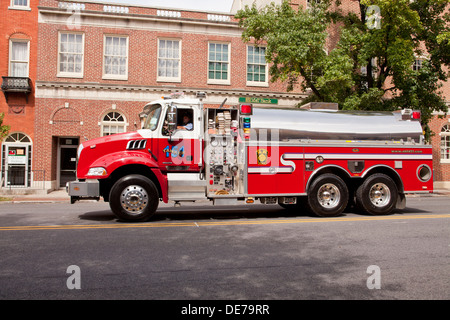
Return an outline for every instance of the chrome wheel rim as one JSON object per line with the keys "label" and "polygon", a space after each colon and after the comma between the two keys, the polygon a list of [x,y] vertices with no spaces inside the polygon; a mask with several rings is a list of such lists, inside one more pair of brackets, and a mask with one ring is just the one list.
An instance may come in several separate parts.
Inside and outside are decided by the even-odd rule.
{"label": "chrome wheel rim", "polygon": [[369,192],[369,198],[372,204],[377,207],[383,207],[390,203],[391,197],[391,193],[389,188],[383,183],[377,183],[372,186]]}
{"label": "chrome wheel rim", "polygon": [[132,185],[125,188],[122,192],[120,198],[121,204],[123,209],[127,211],[130,214],[135,215],[139,214],[143,212],[147,206],[149,197],[146,191],[142,186],[136,185]]}
{"label": "chrome wheel rim", "polygon": [[320,188],[317,196],[319,204],[323,207],[329,209],[337,207],[339,205],[341,196],[339,189],[336,185],[332,184],[325,184],[320,187]]}

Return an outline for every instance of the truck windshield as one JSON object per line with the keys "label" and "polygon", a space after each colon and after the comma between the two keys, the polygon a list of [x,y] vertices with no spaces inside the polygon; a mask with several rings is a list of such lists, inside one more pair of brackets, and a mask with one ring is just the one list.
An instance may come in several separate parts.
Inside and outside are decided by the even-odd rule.
{"label": "truck windshield", "polygon": [[161,112],[162,107],[159,103],[150,107],[143,129],[149,129],[153,131],[157,128]]}

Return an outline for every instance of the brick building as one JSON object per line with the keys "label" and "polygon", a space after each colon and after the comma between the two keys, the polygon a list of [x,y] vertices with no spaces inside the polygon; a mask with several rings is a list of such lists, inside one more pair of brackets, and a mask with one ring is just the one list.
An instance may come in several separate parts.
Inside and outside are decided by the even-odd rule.
{"label": "brick building", "polygon": [[2,77],[0,99],[0,113],[4,113],[3,125],[10,125],[10,134],[2,142],[1,170],[0,175],[1,181],[0,188],[7,190],[14,187],[27,188],[33,188],[35,178],[42,181],[42,172],[32,171],[34,134],[35,94],[34,86],[36,78],[37,54],[37,22],[38,18],[37,1],[23,0],[6,0],[0,2],[0,28],[1,32],[0,47],[0,73]]}
{"label": "brick building", "polygon": [[[12,115],[8,104],[0,102],[6,115],[5,122],[13,126],[15,119],[32,119],[28,124],[11,130],[25,134],[30,139],[27,164],[36,176],[30,178],[29,187],[38,182],[43,189],[50,190],[65,186],[66,182],[75,178],[76,148],[81,141],[120,132],[137,130],[141,125],[140,113],[146,103],[174,92],[182,92],[187,96],[194,96],[199,90],[207,94],[205,105],[220,105],[226,97],[228,106],[238,104],[240,99],[250,99],[258,106],[293,107],[307,95],[298,89],[287,93],[284,83],[273,83],[269,82],[268,67],[264,60],[264,50],[242,42],[241,31],[233,17],[235,11],[254,1],[234,0],[231,12],[219,13],[146,7],[131,5],[115,5],[105,2],[84,0],[76,1],[40,0],[37,7],[37,0],[10,0],[22,3],[32,2],[30,9],[23,12],[32,14],[38,27],[26,26],[27,32],[35,32],[28,38],[30,48],[29,77],[32,83],[32,92],[26,95],[11,94],[17,99],[28,98],[24,114]],[[444,175],[447,166],[439,162],[440,149],[437,141],[436,165],[442,172],[435,174],[436,179],[450,179],[450,157],[448,166],[449,176]],[[355,1],[344,1],[345,10],[356,10]],[[8,62],[10,54],[2,51],[3,63]],[[310,0],[296,0],[295,3],[307,6]],[[436,123],[437,133],[445,125]],[[2,1],[1,13],[8,10]],[[8,73],[2,64],[2,75]],[[330,39],[331,44],[336,35],[331,34]]]}

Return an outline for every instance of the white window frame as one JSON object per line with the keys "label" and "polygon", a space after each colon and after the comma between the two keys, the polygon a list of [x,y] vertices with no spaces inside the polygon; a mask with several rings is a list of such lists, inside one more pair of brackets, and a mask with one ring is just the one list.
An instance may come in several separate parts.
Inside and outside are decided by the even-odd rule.
{"label": "white window frame", "polygon": [[[57,77],[78,78],[83,78],[84,76],[84,69],[85,47],[85,34],[82,32],[62,31],[58,32],[58,43],[57,64]],[[64,33],[68,35],[72,34],[77,35],[81,35],[82,37],[82,50],[81,57],[82,55],[81,64],[81,72],[65,72],[60,70],[61,41],[61,37]]]}
{"label": "white window frame", "polygon": [[[117,133],[123,133],[127,132],[127,128],[129,124],[128,125],[127,120],[125,116],[122,112],[115,110],[109,110],[108,112],[104,113],[102,117],[101,118],[100,127],[101,133],[100,131],[101,136],[108,136],[106,135],[105,134],[105,127],[110,127],[108,128],[114,127],[118,128],[119,127],[123,127],[123,131],[121,132],[118,131],[112,134],[110,129],[108,135],[109,135]],[[111,113],[116,113],[122,117],[124,121],[108,121],[104,120],[106,116],[107,116]]]}
{"label": "white window frame", "polygon": [[26,0],[26,5],[17,5],[15,4],[15,0],[10,0],[10,7],[9,5],[8,9],[18,10],[22,10],[31,11],[30,4],[30,0]]}
{"label": "white window frame", "polygon": [[[440,163],[450,163],[450,145],[448,148],[445,144],[445,142],[450,140],[450,122],[448,122],[441,127],[441,132],[439,133],[440,141]],[[446,158],[444,154],[446,150],[447,152],[448,150],[448,158]],[[447,127],[446,131],[445,127]]]}
{"label": "white window frame", "polygon": [[[256,48],[256,46],[254,45],[247,45],[246,52],[246,57],[247,55],[246,62],[246,85],[248,86],[267,87],[269,86],[268,77],[268,65],[267,61],[264,65],[265,67],[265,81],[249,81],[248,79],[248,75],[249,69],[248,71],[249,65],[249,48],[251,47]],[[258,46],[258,48],[263,48],[267,50],[267,48],[263,46]],[[255,65],[259,65],[261,66],[263,64],[257,64],[253,62],[251,64]]]}
{"label": "white window frame", "polygon": [[[27,68],[26,75],[22,77],[29,77],[30,56],[30,41],[26,39],[10,39],[9,54],[8,74],[11,78],[13,76],[11,64],[14,63],[25,63],[27,64]],[[21,42],[22,43],[27,43],[27,61],[23,60],[24,61],[18,60],[16,61],[12,60],[13,43],[15,42],[17,43]]]}
{"label": "white window frame", "polygon": [[[129,36],[127,35],[105,34],[104,35],[103,54],[103,58],[102,79],[117,80],[128,80],[128,75],[129,53]],[[126,40],[126,51],[125,56],[126,60],[125,67],[125,74],[123,75],[117,74],[107,74],[106,71],[106,62],[105,64],[106,56],[106,40],[108,37],[115,38],[123,39],[124,37]]]}
{"label": "white window frame", "polygon": [[[173,38],[158,38],[157,41],[157,66],[156,70],[157,74],[157,81],[160,82],[176,82],[180,83],[181,81],[182,51],[182,41],[181,39]],[[176,77],[172,77],[160,76],[159,74],[160,46],[160,42],[162,41],[175,41],[179,43],[179,56],[178,61],[179,59],[178,70],[178,76]],[[167,59],[165,58],[160,58],[163,59]]]}
{"label": "white window frame", "polygon": [[[231,43],[227,42],[214,41],[210,41],[209,43],[208,41],[208,57],[207,62],[208,60],[207,73],[207,84],[213,84],[230,85],[231,83],[231,76],[230,72],[231,68]],[[209,74],[210,70],[208,65],[212,62],[227,63],[227,79],[210,79]],[[223,45],[227,45],[228,47],[228,60],[226,61],[220,61],[210,60],[210,45],[212,44],[216,45],[218,44]]]}
{"label": "white window frame", "polygon": [[418,71],[422,68],[424,60],[425,59],[421,58],[416,57],[413,63],[412,68],[414,71]]}

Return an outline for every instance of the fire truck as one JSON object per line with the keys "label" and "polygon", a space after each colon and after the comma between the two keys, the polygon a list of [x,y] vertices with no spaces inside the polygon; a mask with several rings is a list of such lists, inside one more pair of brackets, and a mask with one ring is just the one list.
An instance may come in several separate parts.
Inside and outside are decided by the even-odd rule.
{"label": "fire truck", "polygon": [[254,107],[247,103],[231,106],[205,107],[202,98],[189,98],[173,97],[152,102],[144,106],[145,122],[141,130],[102,137],[83,142],[78,148],[77,180],[68,183],[67,190],[73,203],[79,200],[94,199],[109,202],[111,210],[122,221],[146,221],[156,212],[160,201],[179,205],[185,201],[211,200],[214,205],[229,205],[259,203],[266,204],[278,204],[283,207],[301,212],[307,210],[318,216],[325,217],[339,216],[350,205],[371,215],[385,215],[397,208],[405,208],[407,193],[429,193],[433,192],[432,148],[424,142],[423,132],[420,122],[420,112],[408,109],[397,112],[347,112],[335,110]]}

